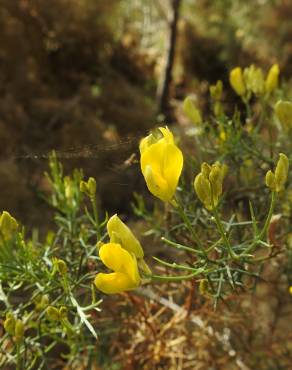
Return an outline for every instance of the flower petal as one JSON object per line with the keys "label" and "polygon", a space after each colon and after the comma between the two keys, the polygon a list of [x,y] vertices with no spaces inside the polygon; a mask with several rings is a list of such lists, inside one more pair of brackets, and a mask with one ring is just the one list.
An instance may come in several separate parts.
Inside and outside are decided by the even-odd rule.
{"label": "flower petal", "polygon": [[126,224],[122,222],[120,218],[116,214],[110,218],[107,224],[107,230],[112,242],[116,242],[120,243],[123,248],[128,251],[134,253],[137,258],[143,258],[144,254],[143,249],[140,243]]}
{"label": "flower petal", "polygon": [[169,188],[167,183],[164,178],[162,178],[160,174],[158,172],[154,172],[151,167],[150,165],[146,166],[144,174],[146,184],[149,190],[153,195],[157,197],[163,201],[167,201],[171,200],[171,196],[169,196]]}
{"label": "flower petal", "polygon": [[163,178],[167,181],[169,188],[169,195],[171,199],[175,192],[178,182],[180,176],[182,171],[183,165],[183,156],[181,151],[176,145],[172,144],[167,144],[164,153],[163,174]]}
{"label": "flower petal", "polygon": [[99,273],[96,277],[94,282],[97,289],[98,289],[104,293],[109,294],[114,294],[133,289],[137,287],[133,281],[131,280],[127,274],[120,272],[116,272],[112,273],[108,273],[110,274],[103,273]]}
{"label": "flower petal", "polygon": [[138,270],[137,262],[136,258],[134,254],[130,254],[127,250],[123,249],[120,244],[114,243],[108,243],[101,246],[99,251],[99,255],[101,259],[105,266],[112,270],[116,272],[121,272],[127,274],[128,276],[134,284],[139,285],[140,281],[140,278]]}

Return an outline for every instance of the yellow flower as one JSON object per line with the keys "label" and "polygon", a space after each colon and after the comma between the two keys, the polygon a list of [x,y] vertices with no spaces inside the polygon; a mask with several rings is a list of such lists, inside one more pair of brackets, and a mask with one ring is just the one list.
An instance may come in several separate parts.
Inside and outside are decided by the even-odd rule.
{"label": "yellow flower", "polygon": [[140,282],[140,275],[139,275],[137,262],[135,254],[130,254],[127,250],[123,249],[121,245],[116,243],[106,243],[100,248],[99,255],[105,266],[114,271],[111,273],[98,273],[95,279],[95,284],[98,289],[107,294],[114,294],[133,289],[139,286]]}
{"label": "yellow flower", "polygon": [[265,81],[265,88],[267,93],[270,93],[278,87],[278,81],[280,70],[278,64],[274,64],[270,69],[268,73],[267,77]]}
{"label": "yellow flower", "polygon": [[119,243],[123,248],[129,252],[134,254],[138,258],[144,258],[144,253],[142,247],[140,243],[126,224],[123,223],[119,217],[115,214],[108,220],[107,227],[108,233],[110,237],[110,243]]}
{"label": "yellow flower", "polygon": [[244,81],[241,67],[237,67],[231,70],[229,78],[230,82],[230,83],[232,87],[238,95],[242,96],[245,95],[246,91],[246,89]]}
{"label": "yellow flower", "polygon": [[14,217],[11,216],[8,212],[4,211],[3,212],[0,218],[0,231],[5,240],[11,239],[11,238],[15,232],[17,230],[18,226],[17,222]]}
{"label": "yellow flower", "polygon": [[142,173],[145,179],[148,188],[151,193],[163,201],[167,202],[171,201],[176,190],[179,178],[180,177],[183,165],[183,155],[179,148],[175,145],[173,136],[170,130],[167,128],[160,127],[159,129],[161,137],[157,138],[152,134],[146,137],[141,141],[140,146],[141,159],[140,161]]}
{"label": "yellow flower", "polygon": [[129,228],[121,220],[116,214],[110,218],[107,224],[107,228],[110,239],[110,242],[106,244],[99,244],[99,255],[104,265],[114,272],[110,273],[98,273],[95,279],[95,284],[98,289],[107,294],[114,294],[133,289],[140,285],[141,279],[139,274],[138,265],[147,274],[151,274],[151,271],[144,260],[144,253],[140,243]]}

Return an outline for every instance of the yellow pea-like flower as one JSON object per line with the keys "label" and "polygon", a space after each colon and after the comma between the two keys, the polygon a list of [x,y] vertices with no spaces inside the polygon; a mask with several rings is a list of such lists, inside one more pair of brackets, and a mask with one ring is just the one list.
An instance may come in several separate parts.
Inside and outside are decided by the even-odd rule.
{"label": "yellow pea-like flower", "polygon": [[274,64],[270,69],[268,73],[267,77],[265,81],[265,89],[268,94],[269,94],[273,91],[278,87],[278,82],[280,70],[278,64]]}
{"label": "yellow pea-like flower", "polygon": [[140,243],[126,224],[122,222],[120,218],[115,214],[108,220],[107,227],[108,233],[110,237],[110,243],[119,243],[123,248],[129,252],[134,254],[138,258],[143,258],[144,254],[143,249]]}
{"label": "yellow pea-like flower", "polygon": [[151,193],[163,201],[168,202],[173,199],[182,170],[183,166],[183,156],[181,150],[175,145],[173,136],[170,130],[167,128],[160,127],[159,130],[161,134],[161,138],[155,138],[153,134],[149,135],[140,142],[140,147],[141,159],[140,161],[142,173],[145,179],[148,188]]}
{"label": "yellow pea-like flower", "polygon": [[237,67],[233,69],[232,69],[229,77],[230,83],[235,92],[240,96],[241,96],[245,95],[246,91],[243,75],[241,67]]}
{"label": "yellow pea-like flower", "polygon": [[100,248],[99,255],[104,265],[114,272],[110,273],[98,273],[95,279],[95,284],[98,289],[107,294],[114,294],[134,289],[139,286],[141,280],[139,275],[137,262],[135,254],[131,253],[124,249],[123,249],[121,245],[116,243],[106,243]]}

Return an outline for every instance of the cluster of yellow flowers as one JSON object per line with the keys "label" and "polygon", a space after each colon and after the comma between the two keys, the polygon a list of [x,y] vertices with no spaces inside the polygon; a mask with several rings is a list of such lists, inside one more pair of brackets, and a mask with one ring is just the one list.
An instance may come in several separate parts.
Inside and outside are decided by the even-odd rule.
{"label": "cluster of yellow flowers", "polygon": [[278,65],[274,64],[270,69],[265,79],[262,69],[252,65],[246,68],[242,69],[241,67],[237,67],[231,70],[229,78],[231,85],[235,92],[245,100],[249,100],[252,94],[259,96],[264,95],[270,95],[278,86],[278,82],[280,70]]}
{"label": "cluster of yellow flowers", "polygon": [[[143,258],[144,254],[140,243],[128,227],[120,220],[118,216],[114,214],[107,223],[107,230],[111,242],[99,245],[99,255],[104,265],[114,272],[110,273],[98,273],[95,279],[95,284],[98,289],[107,294],[112,294],[133,289],[139,286],[141,282],[141,277],[139,273],[139,268],[148,275],[152,274]],[[161,127],[157,130],[140,141],[141,170],[149,190],[152,194],[161,200],[176,206],[175,195],[176,190],[183,166],[183,156],[181,151],[175,143],[173,135],[167,127]],[[213,211],[217,206],[222,192],[223,181],[228,169],[226,165],[217,162],[212,165],[206,163],[202,164],[200,173],[195,177],[194,188],[198,197],[208,210]],[[289,161],[287,157],[281,153],[275,172],[269,171],[266,176],[266,184],[272,191],[277,192],[283,190],[288,175]]]}

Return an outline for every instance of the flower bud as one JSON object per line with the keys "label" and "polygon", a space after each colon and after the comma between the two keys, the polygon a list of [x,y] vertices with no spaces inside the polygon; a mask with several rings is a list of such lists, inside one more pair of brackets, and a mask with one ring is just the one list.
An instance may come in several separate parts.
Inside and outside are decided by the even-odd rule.
{"label": "flower bud", "polygon": [[16,343],[20,343],[22,340],[24,336],[24,326],[23,322],[19,319],[16,320],[15,329],[15,339]]}
{"label": "flower bud", "polygon": [[10,312],[9,311],[6,315],[6,318],[4,322],[4,328],[6,332],[12,336],[14,335],[15,331],[15,327],[16,321],[12,313]]}
{"label": "flower bud", "polygon": [[229,77],[230,83],[235,92],[240,96],[241,96],[245,95],[246,91],[246,89],[244,81],[241,67],[236,67],[230,72],[230,76]]}
{"label": "flower bud", "polygon": [[216,84],[217,85],[211,85],[209,91],[210,89],[210,94],[212,99],[217,102],[221,100],[222,96],[223,86],[223,84],[221,80],[218,80]]}
{"label": "flower bud", "polygon": [[283,128],[287,130],[291,129],[292,127],[292,102],[288,101],[278,101],[275,106],[275,113]]}
{"label": "flower bud", "polygon": [[61,320],[62,319],[67,318],[67,311],[68,313],[67,307],[63,306],[61,306],[59,310],[59,315]]}
{"label": "flower bud", "polygon": [[59,310],[55,307],[51,306],[49,306],[46,311],[46,313],[48,317],[51,321],[59,321],[60,319],[60,314]]}
{"label": "flower bud", "polygon": [[66,176],[64,179],[65,195],[65,196],[68,200],[72,199],[73,195],[73,189],[72,182],[70,178],[71,177]]}
{"label": "flower bud", "polygon": [[278,192],[284,189],[284,186],[287,180],[289,167],[289,160],[285,154],[281,153],[280,152],[280,157],[277,164],[275,171],[275,191]]}
{"label": "flower bud", "polygon": [[194,187],[197,195],[200,200],[208,210],[212,210],[212,203],[211,186],[210,181],[206,178],[202,172],[196,176],[196,177],[194,181]]}
{"label": "flower bud", "polygon": [[275,181],[275,177],[274,173],[270,170],[266,173],[265,182],[266,182],[266,186],[270,188],[271,191],[275,191],[275,186],[276,188]]}
{"label": "flower bud", "polygon": [[63,276],[65,276],[68,270],[68,268],[66,262],[64,260],[56,258],[53,258],[53,263],[57,271]]}
{"label": "flower bud", "polygon": [[194,125],[198,126],[202,124],[202,119],[201,114],[197,107],[195,105],[193,101],[190,97],[186,97],[183,103],[183,108],[184,112],[186,115]]}
{"label": "flower bud", "polygon": [[195,190],[199,198],[208,210],[212,210],[213,206],[217,206],[220,197],[222,193],[223,180],[228,170],[228,167],[217,162],[211,166],[204,162],[201,166],[201,173],[196,176],[194,183]]}
{"label": "flower bud", "polygon": [[209,179],[212,187],[214,202],[215,206],[218,202],[218,199],[219,197],[222,193],[222,186],[223,178],[220,166],[215,164],[215,165],[212,166],[212,168],[210,172]]}
{"label": "flower bud", "polygon": [[201,171],[204,176],[208,178],[211,170],[211,166],[208,163],[204,162],[201,165]]}
{"label": "flower bud", "polygon": [[270,69],[267,76],[265,83],[265,89],[268,94],[269,94],[273,91],[278,87],[278,82],[280,70],[278,64],[274,64]]}
{"label": "flower bud", "polygon": [[92,177],[90,177],[87,183],[88,185],[88,190],[90,195],[93,196],[95,195],[96,191],[96,180]]}
{"label": "flower bud", "polygon": [[0,231],[6,240],[11,239],[11,238],[15,232],[17,230],[18,226],[17,222],[14,217],[11,216],[8,212],[4,211],[1,216],[0,219]]}
{"label": "flower bud", "polygon": [[48,306],[49,302],[49,297],[48,295],[44,295],[40,297],[39,298],[39,299],[35,301],[35,308],[37,311],[41,311]]}
{"label": "flower bud", "polygon": [[82,180],[80,183],[80,191],[83,193],[87,193],[89,192],[88,188],[88,184],[84,181]]}

